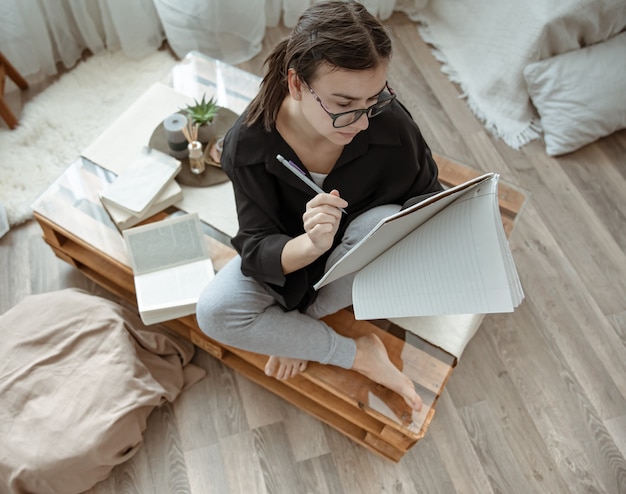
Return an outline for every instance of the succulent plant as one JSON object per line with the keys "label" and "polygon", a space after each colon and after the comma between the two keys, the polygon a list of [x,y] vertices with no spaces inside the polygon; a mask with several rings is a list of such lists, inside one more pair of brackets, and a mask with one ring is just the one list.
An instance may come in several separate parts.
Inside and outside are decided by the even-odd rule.
{"label": "succulent plant", "polygon": [[214,119],[218,112],[219,108],[213,98],[206,101],[205,94],[200,102],[194,99],[194,104],[189,105],[184,109],[191,118],[193,123],[198,125],[209,124]]}

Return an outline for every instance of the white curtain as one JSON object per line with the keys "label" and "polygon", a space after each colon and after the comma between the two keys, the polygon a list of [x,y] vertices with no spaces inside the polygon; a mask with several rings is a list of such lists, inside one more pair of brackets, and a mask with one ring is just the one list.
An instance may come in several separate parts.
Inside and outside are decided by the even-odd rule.
{"label": "white curtain", "polygon": [[131,58],[141,58],[156,50],[164,41],[164,33],[152,0],[31,0],[0,0],[0,49],[24,76],[40,72],[51,75],[56,73],[56,63],[60,62],[66,67],[72,67],[78,60],[85,49],[89,49],[92,53],[122,49]]}
{"label": "white curtain", "polygon": [[[164,28],[169,45],[180,58],[190,51],[196,50],[213,57],[234,64],[246,61],[256,55],[261,49],[266,27],[278,25],[282,21],[286,27],[293,27],[301,13],[311,5],[323,0],[184,0],[153,0]],[[384,20],[390,17],[395,10],[406,12],[409,16],[425,5],[428,0],[361,0],[371,13]]]}
{"label": "white curtain", "polygon": [[[266,27],[279,24],[281,19],[288,28],[293,26],[301,12],[318,0],[68,0],[0,0],[0,49],[24,76],[42,72],[49,75],[57,73],[56,63],[60,62],[69,69],[76,63],[85,49],[94,52],[121,50],[130,58],[141,58],[156,50],[166,37],[173,51],[181,58],[192,49],[233,64],[248,60],[260,52]],[[371,13],[385,20],[396,10],[403,10],[409,13],[428,0],[361,0]]]}

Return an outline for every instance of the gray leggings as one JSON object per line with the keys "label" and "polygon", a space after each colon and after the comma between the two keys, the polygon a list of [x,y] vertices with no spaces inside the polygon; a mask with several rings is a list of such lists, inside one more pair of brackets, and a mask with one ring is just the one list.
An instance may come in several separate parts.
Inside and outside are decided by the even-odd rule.
{"label": "gray leggings", "polygon": [[[296,310],[285,312],[263,286],[241,272],[241,258],[236,255],[215,277],[202,293],[197,304],[196,317],[201,330],[210,337],[224,344],[245,350],[268,355],[294,358],[351,368],[356,354],[356,341],[338,334],[320,319],[352,304],[352,284],[354,275],[346,276],[321,288],[315,301],[304,314]],[[383,218],[398,211],[401,207],[397,205],[384,205],[367,211],[351,222],[345,233],[341,244],[336,247],[328,258],[327,266],[331,265],[342,256]]]}

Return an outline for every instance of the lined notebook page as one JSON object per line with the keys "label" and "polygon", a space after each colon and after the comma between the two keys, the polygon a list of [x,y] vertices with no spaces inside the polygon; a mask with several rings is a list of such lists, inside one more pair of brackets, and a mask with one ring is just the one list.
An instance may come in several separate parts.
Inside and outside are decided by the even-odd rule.
{"label": "lined notebook page", "polygon": [[518,293],[510,288],[519,284],[506,239],[499,231],[503,229],[497,205],[497,178],[493,178],[463,196],[399,242],[356,274],[353,289],[353,300],[356,319],[370,319],[427,315],[510,312],[521,300]]}
{"label": "lined notebook page", "polygon": [[488,180],[498,180],[494,174],[487,174],[431,197],[420,203],[399,212],[383,220],[376,226],[359,242],[328,270],[324,275],[314,286],[317,289],[341,277],[361,269],[391,247],[408,234],[445,208],[468,190]]}

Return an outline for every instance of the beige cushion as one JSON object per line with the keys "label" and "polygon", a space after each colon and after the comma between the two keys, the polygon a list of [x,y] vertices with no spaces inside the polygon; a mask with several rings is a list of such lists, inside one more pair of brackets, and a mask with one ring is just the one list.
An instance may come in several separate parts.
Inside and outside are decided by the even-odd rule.
{"label": "beige cushion", "polygon": [[568,153],[609,134],[626,127],[626,31],[603,42],[527,65],[524,70],[524,75],[530,96],[540,116],[543,129],[547,153],[552,156]]}
{"label": "beige cushion", "polygon": [[28,297],[0,317],[0,487],[0,492],[82,493],[107,476],[114,466],[131,458],[140,447],[148,416],[153,409],[166,401],[173,401],[184,387],[202,377],[203,371],[188,365],[194,350],[191,344],[158,328],[143,326],[135,313],[109,301],[75,289],[69,289]]}

